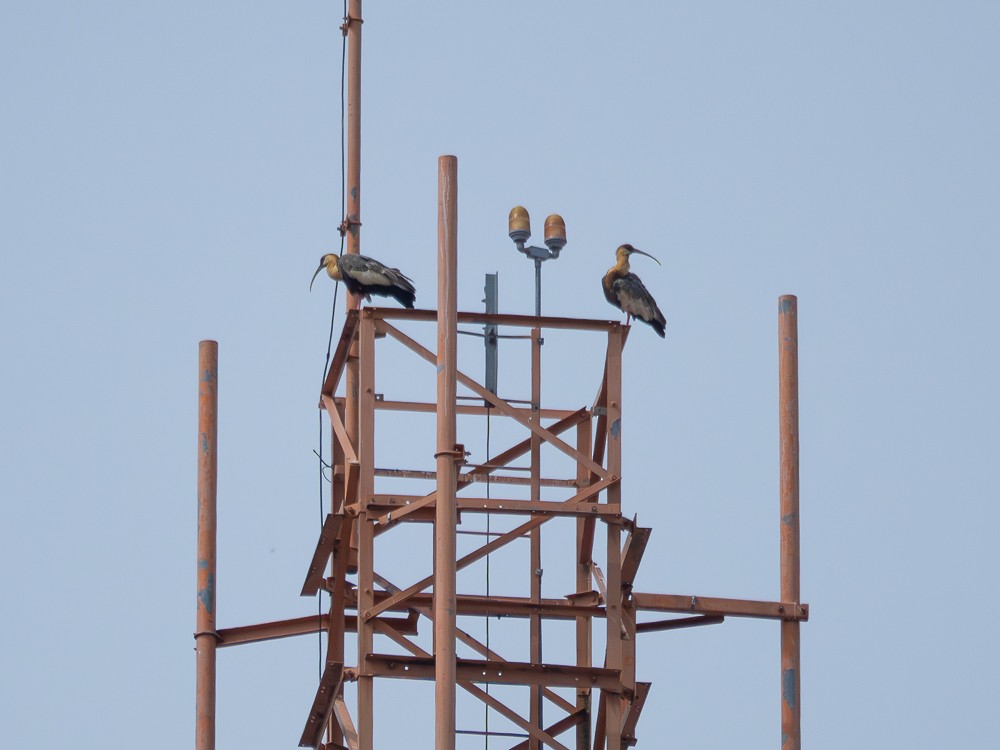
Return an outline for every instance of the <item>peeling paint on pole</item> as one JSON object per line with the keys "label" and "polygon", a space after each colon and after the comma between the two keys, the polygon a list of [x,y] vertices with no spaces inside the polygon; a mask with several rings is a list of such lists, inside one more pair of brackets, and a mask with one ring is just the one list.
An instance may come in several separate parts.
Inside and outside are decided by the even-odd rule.
{"label": "peeling paint on pole", "polygon": [[207,573],[207,585],[198,591],[198,598],[207,615],[212,615],[214,610],[215,596],[215,577],[213,573]]}
{"label": "peeling paint on pole", "polygon": [[782,676],[782,698],[784,702],[789,708],[794,710],[796,703],[796,671],[793,669],[784,669]]}

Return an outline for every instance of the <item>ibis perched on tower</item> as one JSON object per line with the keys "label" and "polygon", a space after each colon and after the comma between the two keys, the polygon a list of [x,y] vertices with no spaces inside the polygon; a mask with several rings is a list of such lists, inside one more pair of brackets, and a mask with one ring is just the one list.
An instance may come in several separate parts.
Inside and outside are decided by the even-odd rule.
{"label": "ibis perched on tower", "polygon": [[609,303],[626,313],[626,325],[633,317],[651,325],[660,337],[665,337],[666,320],[655,301],[638,276],[630,271],[629,256],[634,253],[650,257],[659,264],[658,259],[646,252],[636,249],[630,244],[623,244],[616,249],[616,264],[602,278],[602,285],[605,296]]}
{"label": "ibis perched on tower", "polygon": [[415,300],[415,288],[411,280],[395,268],[391,268],[374,259],[356,254],[347,254],[340,256],[331,253],[323,255],[310,283],[310,290],[317,275],[325,268],[330,278],[344,283],[349,292],[363,297],[370,302],[372,295],[394,298],[406,308],[413,309]]}

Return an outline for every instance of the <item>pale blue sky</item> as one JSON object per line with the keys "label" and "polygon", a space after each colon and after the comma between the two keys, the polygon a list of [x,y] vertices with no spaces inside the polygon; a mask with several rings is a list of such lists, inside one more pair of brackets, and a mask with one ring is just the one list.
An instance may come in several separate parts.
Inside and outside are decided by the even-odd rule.
{"label": "pale blue sky", "polygon": [[[531,311],[532,269],[506,238],[506,212],[518,202],[531,210],[538,240],[546,213],[563,214],[570,239],[561,259],[545,268],[545,313],[613,318],[597,286],[617,244],[629,241],[661,258],[635,265],[670,321],[665,342],[644,327],[633,332],[625,357],[625,504],[654,530],[636,586],[644,591],[777,599],[777,296],[800,296],[803,596],[813,609],[802,635],[804,744],[809,748],[978,746],[995,734],[998,500],[997,294],[1000,180],[1000,8],[989,2],[541,3],[367,3],[364,12],[363,251],[402,268],[418,285],[418,306],[434,305],[436,158],[448,152],[459,156],[461,307],[479,310],[484,272],[499,271],[503,311]],[[316,399],[326,345],[332,284],[306,285],[322,251],[336,249],[340,199],[339,102],[341,3],[48,2],[4,3],[0,23],[0,318],[3,322],[2,579],[0,745],[177,748],[193,741],[197,342],[220,341],[220,627],[309,614],[317,605],[297,595],[317,536]],[[654,683],[639,729],[640,747],[775,747],[778,743],[778,627],[770,622],[728,621],[722,626],[643,636],[638,676]],[[295,747],[316,688],[316,640],[310,636],[220,653],[218,747]],[[378,747],[431,746],[402,732],[400,715],[427,728],[429,685],[380,685]],[[569,371],[555,335],[547,345],[546,396],[561,407],[590,403],[596,366]],[[379,385],[390,397],[431,379],[413,359],[383,343]],[[431,451],[405,444],[389,421],[379,423],[387,462],[429,469]],[[397,578],[424,575],[426,554],[400,542],[381,552]],[[501,383],[524,398],[518,343],[502,352]],[[513,659],[523,625],[491,625]],[[493,587],[513,589],[512,561],[492,566]],[[463,366],[476,373],[482,353],[472,338],[463,341]],[[482,451],[483,423],[460,425],[470,450]],[[481,708],[462,701],[462,728],[482,728]],[[545,595],[567,594],[553,561]],[[494,446],[520,435],[494,424]]]}

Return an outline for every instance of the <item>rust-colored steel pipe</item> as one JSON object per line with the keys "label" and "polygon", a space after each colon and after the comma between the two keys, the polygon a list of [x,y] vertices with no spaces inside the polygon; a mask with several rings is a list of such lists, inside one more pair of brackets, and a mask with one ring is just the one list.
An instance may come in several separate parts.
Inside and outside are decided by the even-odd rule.
{"label": "rust-colored steel pipe", "polygon": [[196,729],[195,750],[215,750],[216,666],[216,553],[217,497],[218,345],[216,341],[204,340],[199,343],[198,462],[198,510],[196,640]]}
{"label": "rust-colored steel pipe", "polygon": [[[347,89],[346,164],[346,234],[345,251],[350,254],[360,254],[361,208],[361,74],[362,0],[350,0],[348,8],[347,29]],[[358,434],[358,382],[359,378],[358,347],[355,341],[351,347],[350,354],[345,370],[346,403],[345,408],[346,431],[353,444],[357,446]],[[357,529],[355,524],[351,531],[349,568],[354,570],[357,558]],[[361,297],[349,292],[345,294],[347,311],[360,309]],[[360,691],[366,693],[367,685]]]}
{"label": "rust-colored steel pipe", "polygon": [[456,500],[458,450],[456,443],[457,298],[457,157],[446,155],[438,159],[438,250],[437,441],[436,445],[437,495],[435,517],[434,608],[435,696],[436,701],[435,750],[454,750],[456,721],[456,527],[457,523]]}
{"label": "rust-colored steel pipe", "polygon": [[[531,360],[531,420],[540,425],[541,375],[541,354],[542,336],[540,327],[531,328],[532,345]],[[530,591],[532,601],[540,601],[542,586],[541,527],[534,527],[530,533]],[[532,501],[540,501],[541,475],[540,455],[541,441],[538,435],[532,434],[530,438],[531,472],[530,496]],[[532,663],[539,664],[543,662],[542,621],[540,616],[532,615],[529,619],[529,655]],[[544,719],[541,685],[532,685],[529,690],[529,719],[534,726],[542,727]],[[541,750],[542,746],[537,737],[530,737],[528,741],[529,750]],[[536,282],[542,261],[536,260]],[[540,315],[540,300],[536,299],[536,315]],[[536,283],[536,293],[540,288],[540,283]]]}
{"label": "rust-colored steel pipe", "polygon": [[[591,689],[587,687],[578,687],[576,693],[576,709],[586,718],[577,725],[576,736],[576,750],[591,750]],[[592,667],[592,619],[588,617],[576,617],[576,667],[587,668]],[[588,553],[586,562],[576,561],[576,593],[582,593],[591,590],[591,562]],[[591,450],[592,434],[592,421],[589,417],[577,426],[577,450],[586,455]],[[577,480],[581,488],[590,484],[590,470],[584,465],[577,462]],[[586,519],[580,517],[577,521],[576,551],[582,549],[586,531]]]}
{"label": "rust-colored steel pipe", "polygon": [[[608,523],[607,527],[606,600],[606,667],[623,673],[625,657],[623,634],[621,567],[621,525]],[[609,332],[606,365],[607,403],[607,469],[613,477],[620,477],[622,465],[622,352],[625,340],[625,329],[621,327]],[[614,693],[604,693],[604,741],[608,750],[618,750],[622,745],[622,731],[623,709],[621,695]],[[609,504],[621,504],[622,494],[620,483],[615,483],[607,489],[606,500]]]}
{"label": "rust-colored steel pipe", "polygon": [[[780,431],[780,590],[782,601],[800,602],[799,469],[798,349],[797,314],[797,297],[790,295],[779,297],[779,409]],[[800,623],[796,621],[782,621],[781,627],[781,750],[801,750],[801,708]]]}
{"label": "rust-colored steel pipe", "polygon": [[[360,178],[361,172],[361,66],[362,0],[350,0],[347,19],[348,55],[347,88],[347,127],[346,204],[347,220],[346,252],[356,254],[360,252],[361,206]],[[357,309],[360,304],[360,296],[348,294],[348,309]]]}

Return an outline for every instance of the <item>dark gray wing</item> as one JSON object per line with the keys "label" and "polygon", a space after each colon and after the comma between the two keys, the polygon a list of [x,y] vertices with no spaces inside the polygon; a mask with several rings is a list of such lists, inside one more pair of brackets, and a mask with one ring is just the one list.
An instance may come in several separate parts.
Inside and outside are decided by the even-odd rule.
{"label": "dark gray wing", "polygon": [[667,322],[653,297],[636,274],[628,273],[627,275],[614,281],[611,287],[612,294],[617,298],[620,307],[623,311],[652,326],[660,336],[665,336],[664,329]]}

